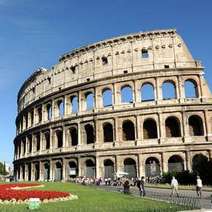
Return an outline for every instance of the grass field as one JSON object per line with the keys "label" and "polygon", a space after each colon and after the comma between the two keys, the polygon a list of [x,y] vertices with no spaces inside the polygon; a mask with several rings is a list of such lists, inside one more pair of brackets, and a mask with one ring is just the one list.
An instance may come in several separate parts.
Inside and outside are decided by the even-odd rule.
{"label": "grass field", "polygon": [[[177,211],[185,208],[174,205],[171,205],[167,203],[150,200],[131,196],[132,195],[125,195],[120,193],[108,192],[94,187],[78,185],[70,183],[44,183],[46,187],[42,188],[36,188],[42,190],[67,191],[77,195],[80,199],[76,200],[52,203],[43,203],[40,209],[35,211],[56,212],[68,211],[75,212],[120,212],[157,211]],[[0,211],[12,212],[21,211],[21,212],[28,211],[27,205],[23,204],[19,205],[4,205],[0,204]]]}

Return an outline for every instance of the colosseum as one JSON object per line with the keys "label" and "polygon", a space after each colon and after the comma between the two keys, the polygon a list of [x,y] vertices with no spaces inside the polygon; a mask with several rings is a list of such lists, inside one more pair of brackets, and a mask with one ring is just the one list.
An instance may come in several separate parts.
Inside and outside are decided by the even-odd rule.
{"label": "colosseum", "polygon": [[210,91],[204,76],[204,68],[199,61],[194,60],[182,38],[174,29],[168,29],[130,34],[102,41],[76,49],[61,56],[58,63],[48,70],[43,68],[36,70],[23,84],[18,94],[18,114],[16,120],[17,133],[14,142],[15,149],[14,154],[14,172],[17,180],[33,181],[38,180],[61,180],[66,181],[78,176],[113,178],[116,172],[127,172],[129,177],[156,176],[163,172],[172,171],[192,170],[192,164],[196,156],[203,155],[212,159],[212,100]]}

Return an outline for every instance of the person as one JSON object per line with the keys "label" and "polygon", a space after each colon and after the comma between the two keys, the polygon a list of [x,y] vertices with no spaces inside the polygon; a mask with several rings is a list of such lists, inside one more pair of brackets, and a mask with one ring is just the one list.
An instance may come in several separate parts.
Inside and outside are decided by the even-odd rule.
{"label": "person", "polygon": [[124,194],[129,194],[130,188],[129,182],[130,181],[126,180],[123,185],[124,190]]}
{"label": "person", "polygon": [[179,197],[178,188],[178,181],[177,180],[173,175],[171,183],[172,191],[170,196],[172,197],[174,194],[175,192],[178,198]]}
{"label": "person", "polygon": [[145,179],[144,176],[142,176],[141,181],[141,187],[143,196],[147,195],[146,194],[145,189],[145,185],[144,187],[145,183]]}
{"label": "person", "polygon": [[202,194],[202,181],[200,177],[201,176],[197,176],[197,180],[196,187],[197,196],[201,198]]}
{"label": "person", "polygon": [[145,181],[143,175],[140,180],[138,178],[137,182],[137,186],[139,190],[140,196],[145,196],[146,195],[144,185]]}

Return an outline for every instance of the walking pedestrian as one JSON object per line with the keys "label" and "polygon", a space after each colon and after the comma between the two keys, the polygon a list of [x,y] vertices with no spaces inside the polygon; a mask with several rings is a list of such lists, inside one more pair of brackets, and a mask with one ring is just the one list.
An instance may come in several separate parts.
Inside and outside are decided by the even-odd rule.
{"label": "walking pedestrian", "polygon": [[201,198],[202,196],[202,187],[203,187],[201,178],[199,177],[201,176],[197,176],[196,189],[197,196]]}
{"label": "walking pedestrian", "polygon": [[178,188],[178,181],[177,180],[173,175],[171,183],[172,191],[170,195],[172,198],[175,192],[178,198],[179,197]]}
{"label": "walking pedestrian", "polygon": [[142,176],[141,181],[141,187],[143,196],[147,195],[146,194],[145,189],[145,180],[144,176]]}

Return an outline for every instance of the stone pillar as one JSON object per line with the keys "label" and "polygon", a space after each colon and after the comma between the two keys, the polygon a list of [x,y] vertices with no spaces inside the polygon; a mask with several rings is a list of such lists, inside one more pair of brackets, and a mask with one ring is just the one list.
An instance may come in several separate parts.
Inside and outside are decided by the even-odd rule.
{"label": "stone pillar", "polygon": [[138,177],[146,176],[145,175],[145,167],[143,167],[144,163],[143,159],[142,154],[138,154]]}
{"label": "stone pillar", "polygon": [[116,159],[116,163],[117,171],[124,171],[124,166],[122,158],[119,156],[117,156]]}
{"label": "stone pillar", "polygon": [[185,170],[192,171],[192,165],[191,156],[189,151],[186,151],[185,154],[186,158],[185,156],[186,162],[185,160],[186,166],[185,168],[187,169]]}
{"label": "stone pillar", "polygon": [[101,134],[100,132],[102,128],[102,127],[98,122],[98,120],[95,120],[94,127],[95,132],[96,136],[96,143],[97,145],[104,142],[102,140],[101,138]]}
{"label": "stone pillar", "polygon": [[81,138],[81,126],[79,121],[77,125],[78,141],[78,145],[79,147],[82,143]]}
{"label": "stone pillar", "polygon": [[40,167],[39,172],[39,176],[40,174],[39,179],[40,181],[44,181],[44,162],[39,162],[39,169]]}
{"label": "stone pillar", "polygon": [[163,119],[163,114],[162,113],[158,113],[159,119],[159,126],[158,126],[160,133],[160,143],[163,143],[165,138],[166,138],[166,134],[165,123]]}
{"label": "stone pillar", "polygon": [[50,181],[54,180],[53,179],[53,161],[51,160],[49,161],[50,169]]}
{"label": "stone pillar", "polygon": [[141,128],[142,130],[141,125],[141,121],[139,117],[140,116],[136,116],[136,127],[135,127],[137,138],[136,137],[137,141],[137,145],[141,143],[142,138],[142,134],[141,131],[142,131]]}
{"label": "stone pillar", "polygon": [[50,136],[50,151],[53,152],[54,146],[53,144],[54,140],[54,133],[52,128],[50,128],[49,133],[50,133],[49,138]]}
{"label": "stone pillar", "polygon": [[66,149],[66,131],[64,126],[63,125],[62,130],[63,144],[63,150]]}
{"label": "stone pillar", "polygon": [[82,91],[79,91],[78,94],[78,108],[79,112],[82,112],[83,110],[82,103],[83,105],[82,100],[83,102],[82,95]]}
{"label": "stone pillar", "polygon": [[96,178],[103,177],[101,172],[101,168],[100,159],[99,157],[96,157]]}
{"label": "stone pillar", "polygon": [[156,98],[157,103],[161,103],[159,102],[163,99],[162,95],[162,91],[161,87],[163,86],[161,86],[159,78],[156,78],[156,90],[157,96],[156,94],[157,98],[157,100]]}
{"label": "stone pillar", "polygon": [[162,152],[161,157],[162,161],[161,159],[162,165],[162,172],[168,172],[168,161],[165,153],[163,153]]}
{"label": "stone pillar", "polygon": [[63,170],[62,173],[62,181],[67,181],[67,162],[65,158],[63,158],[62,163]]}
{"label": "stone pillar", "polygon": [[31,163],[31,181],[35,181],[35,166],[34,168],[35,164],[33,163]]}
{"label": "stone pillar", "polygon": [[117,85],[115,82],[113,85],[113,101],[114,105],[118,105],[120,101],[120,91],[118,91],[117,86]]}

